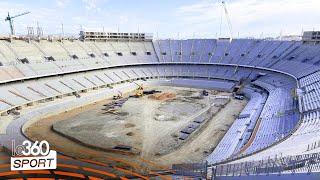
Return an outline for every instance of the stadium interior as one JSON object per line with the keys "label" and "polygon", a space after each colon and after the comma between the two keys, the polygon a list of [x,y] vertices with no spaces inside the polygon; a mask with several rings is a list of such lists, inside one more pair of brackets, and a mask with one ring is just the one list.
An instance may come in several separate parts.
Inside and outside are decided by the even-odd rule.
{"label": "stadium interior", "polygon": [[[270,176],[301,179],[308,174],[313,177],[319,171],[320,131],[320,47],[316,42],[262,39],[191,39],[179,40],[169,39],[155,40],[146,33],[115,33],[81,32],[81,38],[58,38],[2,37],[0,41],[0,135],[2,171],[0,175],[7,178],[33,177],[32,172],[9,172],[9,166],[3,166],[10,161],[11,141],[14,137],[17,144],[27,139],[33,140],[50,137],[49,141],[58,152],[58,169],[54,171],[45,171],[36,177],[87,178],[169,179],[173,177],[191,177],[215,179],[227,179],[231,178],[248,179],[257,176],[261,177]],[[47,129],[42,132],[36,131],[37,127],[43,128],[45,124]],[[157,117],[146,117],[153,112]],[[218,113],[227,113],[222,118]],[[179,156],[173,152],[181,150]],[[218,134],[209,136],[213,131]]]}

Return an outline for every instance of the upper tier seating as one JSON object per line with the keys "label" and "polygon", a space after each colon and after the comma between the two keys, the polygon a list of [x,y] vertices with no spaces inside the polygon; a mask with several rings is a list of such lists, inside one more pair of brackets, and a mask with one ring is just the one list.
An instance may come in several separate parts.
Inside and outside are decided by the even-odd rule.
{"label": "upper tier seating", "polygon": [[[231,41],[224,40],[202,39],[192,39],[188,40],[159,40],[151,42],[136,42],[118,41],[96,42],[83,42],[76,40],[49,41],[43,40],[39,42],[35,41],[26,42],[21,40],[12,40],[12,42],[0,40],[0,61],[5,68],[23,63],[28,64],[23,66],[17,65],[17,68],[26,76],[40,76],[46,73],[57,73],[92,68],[98,68],[115,65],[141,63],[174,62],[199,63],[215,63],[244,65],[269,68],[282,71],[289,73],[298,78],[305,76],[318,70],[318,65],[320,64],[319,55],[317,53],[318,47],[302,44],[298,41],[281,41],[263,40],[235,39]],[[38,64],[51,64],[51,67],[46,69],[43,65]],[[9,78],[2,78],[8,80]]]}

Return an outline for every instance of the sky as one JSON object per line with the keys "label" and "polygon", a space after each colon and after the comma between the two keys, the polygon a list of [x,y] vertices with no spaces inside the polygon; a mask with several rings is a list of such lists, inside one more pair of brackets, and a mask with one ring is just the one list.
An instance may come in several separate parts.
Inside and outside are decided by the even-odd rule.
{"label": "sky", "polygon": [[[190,38],[213,38],[229,36],[228,22],[223,10],[220,0],[0,0],[0,35],[7,35],[10,33],[8,22],[4,20],[8,13],[15,15],[29,10],[30,14],[18,17],[14,19],[14,23],[16,34],[22,35],[27,33],[27,27],[36,27],[38,23],[43,29],[45,35],[62,33],[61,23],[63,25],[65,34],[78,36],[80,29],[91,31],[130,32],[140,32],[153,33],[155,38],[173,38],[177,39]],[[320,30],[320,0],[225,0],[230,20],[232,27],[233,37],[276,37],[280,35],[300,35],[303,30]]]}

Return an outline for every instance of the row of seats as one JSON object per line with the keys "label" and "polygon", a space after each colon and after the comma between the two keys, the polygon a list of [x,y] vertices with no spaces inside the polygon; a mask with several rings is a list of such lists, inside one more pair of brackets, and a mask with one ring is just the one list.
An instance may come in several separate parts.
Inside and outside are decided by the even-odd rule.
{"label": "row of seats", "polygon": [[320,89],[318,88],[310,92],[305,94],[305,96],[304,94],[302,98],[304,105],[303,103],[304,107],[304,111],[308,111],[318,109],[320,109]]}
{"label": "row of seats", "polygon": [[[193,66],[183,65],[163,65],[155,66],[149,65],[151,66],[140,66],[116,68],[85,72],[81,73],[70,74],[62,76],[47,77],[29,81],[4,84],[0,85],[0,112],[4,111],[10,107],[14,107],[43,99],[54,97],[64,94],[71,94],[75,92],[80,92],[86,89],[91,89],[105,85],[121,82],[130,79],[135,79],[149,77],[179,77],[202,78],[206,79],[223,77],[223,79],[229,79],[234,81],[238,81],[234,79],[234,67],[227,67],[221,68],[217,66],[211,66],[213,67],[202,65]],[[216,83],[215,86],[222,86],[221,88],[231,89],[234,83]],[[249,70],[244,68],[239,68],[237,73],[246,75]],[[251,72],[251,74],[256,74],[257,73]]]}
{"label": "row of seats", "polygon": [[[270,116],[266,122],[271,123],[273,128],[278,129],[282,129],[280,134],[276,133],[267,134],[257,135],[257,140],[262,139],[261,143],[267,143],[270,139],[273,141],[280,138],[284,135],[288,134],[285,140],[263,151],[258,153],[236,161],[233,163],[241,162],[254,161],[271,158],[288,156],[319,152],[319,148],[314,148],[314,145],[319,142],[320,125],[320,112],[317,106],[313,105],[310,105],[310,103],[318,102],[317,97],[318,97],[319,87],[318,83],[320,78],[320,72],[316,72],[309,75],[303,77],[299,79],[300,86],[304,92],[301,97],[302,101],[303,111],[302,119],[299,123],[299,126],[296,125],[299,118],[299,114],[294,111],[287,111],[283,114],[278,114],[281,116],[271,117]],[[297,128],[296,131],[290,132],[290,129],[294,129],[295,125]],[[275,102],[281,104],[279,100]],[[261,118],[265,117],[262,113]],[[276,132],[276,130],[272,130],[271,132]],[[287,121],[286,125],[283,124]],[[288,89],[287,92],[291,92]],[[274,106],[278,106],[276,103]]]}
{"label": "row of seats", "polygon": [[[248,79],[257,86],[263,87],[269,93],[269,97],[260,92],[260,99],[254,107],[261,107],[260,123],[254,138],[251,137],[253,128],[257,122],[258,117],[254,115],[258,108],[250,107],[251,100],[247,107],[251,112],[249,117],[238,118],[228,132],[217,148],[213,161],[220,161],[240,153],[249,154],[266,147],[290,135],[299,120],[296,104],[292,93],[296,85],[292,77],[277,73],[272,73],[265,70],[252,69],[235,66],[220,66],[196,65],[199,63],[214,63],[244,65],[269,68],[286,72],[299,78],[299,84],[305,91],[302,97],[303,110],[308,114],[318,112],[319,106],[318,92],[320,74],[318,70],[318,46],[305,45],[297,41],[256,40],[244,39],[235,39],[231,41],[210,39],[194,39],[190,40],[159,40],[151,42],[87,42],[63,40],[62,42],[36,41],[27,42],[15,40],[11,42],[0,41],[0,61],[4,64],[0,68],[0,81],[28,77],[70,72],[95,68],[110,67],[118,65],[130,65],[138,63],[147,63],[151,65],[131,66],[113,69],[104,69],[83,73],[79,73],[55,77],[44,78],[28,81],[0,85],[0,112],[5,111],[10,108],[36,101],[65,94],[70,94],[105,85],[142,77],[175,77],[216,78],[237,81]],[[181,62],[194,63],[194,65],[160,65],[169,62]],[[228,144],[223,142],[228,142],[228,138],[240,140],[235,143]],[[243,148],[250,138],[252,141],[249,147]],[[265,99],[265,105],[260,103]],[[248,110],[245,109],[242,114]]]}
{"label": "row of seats", "polygon": [[257,78],[252,84],[262,88],[268,92],[268,96],[264,91],[260,92],[257,90],[254,91],[247,87],[243,90],[247,97],[252,97],[248,104],[239,117],[233,124],[208,159],[210,163],[215,163],[230,159],[244,155],[251,154],[267,147],[281,140],[289,135],[296,126],[299,120],[299,112],[297,112],[297,107],[295,102],[291,93],[291,89],[295,87],[294,81],[285,78],[281,78],[281,76],[276,74],[268,74]]}
{"label": "row of seats", "polygon": [[270,68],[280,70],[294,75],[297,77],[301,77],[309,74],[317,70],[317,65],[319,65],[319,56],[316,52],[320,50],[318,46],[305,45],[298,41],[286,41],[264,40],[240,39],[233,39],[231,42],[226,40],[204,39],[176,40],[172,40],[158,40],[153,42],[157,54],[160,62],[182,62],[217,63],[247,65]]}
{"label": "row of seats", "polygon": [[319,71],[304,77],[299,80],[300,84],[304,91],[304,92],[301,97],[303,106],[303,111],[307,112],[308,111],[313,111],[319,109],[320,109],[320,73]]}
{"label": "row of seats", "polygon": [[[89,68],[99,68],[109,66],[139,63],[179,62],[200,63],[217,63],[245,65],[269,68],[287,72],[298,77],[302,77],[318,70],[318,56],[317,54],[318,46],[313,46],[302,44],[298,41],[255,40],[251,39],[234,39],[231,41],[211,39],[192,39],[188,40],[161,40],[145,42],[118,41],[96,42],[84,42],[76,40],[66,40],[49,42],[45,40],[28,42],[20,40],[12,40],[11,42],[0,40],[0,61],[2,65],[0,68],[0,74],[7,74],[4,76],[0,76],[0,80],[6,80],[31,76],[40,76],[49,73],[58,73]],[[20,72],[21,75],[10,77],[11,71],[16,72]]]}
{"label": "row of seats", "polygon": [[286,139],[282,142],[268,149],[257,154],[255,154],[239,160],[234,163],[239,162],[251,161],[255,160],[256,161],[264,159],[289,156],[300,155],[319,152],[319,148],[312,151],[311,145],[319,142],[320,126],[320,111],[309,112],[304,114],[301,121],[300,125],[295,132],[294,132]]}
{"label": "row of seats", "polygon": [[[166,77],[201,77],[206,78],[210,77],[215,78],[230,79],[235,81],[239,81],[243,78],[254,79],[259,73],[268,72],[261,70],[255,70],[247,68],[227,66],[220,67],[216,66],[198,65],[161,65],[156,66],[148,66],[148,68],[141,66],[112,69],[107,69],[99,71],[94,71],[85,73],[65,75],[58,78],[50,77],[32,81],[28,81],[24,83],[11,83],[8,85],[1,86],[0,91],[1,107],[0,111],[5,111],[6,109],[33,102],[65,94],[71,94],[96,87],[128,80],[129,79],[133,79],[153,76]],[[217,153],[227,155],[226,157],[222,157],[221,160],[239,151],[249,138],[255,123],[260,113],[257,109],[262,109],[262,102],[266,97],[266,95],[261,95],[261,99],[255,103],[258,108],[249,108],[252,112],[250,117],[245,119],[241,118],[242,122],[242,129],[241,133],[237,132],[235,133],[240,141],[234,144],[234,148],[228,148],[229,145],[222,146],[222,151],[226,150],[230,153]],[[282,83],[277,81],[272,83],[279,85],[279,87],[271,88],[267,90],[281,89],[286,86]],[[234,125],[234,130],[238,130],[237,124]],[[278,97],[273,99],[273,101],[280,99],[279,95]],[[268,84],[267,82],[260,80],[260,82],[264,82],[264,84]],[[226,136],[226,137],[235,138],[232,136]],[[234,133],[231,128],[231,133]],[[278,78],[279,81],[282,78]]]}
{"label": "row of seats", "polygon": [[108,84],[112,84],[116,83],[130,79],[134,79],[146,77],[143,73],[138,67],[135,71],[131,70],[109,70],[94,72],[88,72],[80,75],[78,74],[73,74],[65,76],[57,77],[44,78],[36,80],[29,81],[22,83],[13,83],[6,85],[0,86],[0,112],[13,107],[22,105],[42,100],[67,94],[72,94],[76,92],[80,92],[87,89],[92,89],[96,87],[100,87]]}
{"label": "row of seats", "polygon": [[264,103],[267,97],[267,94],[257,89],[247,87],[242,91],[245,93],[246,97],[250,98],[248,103],[239,116],[234,122],[229,129],[217,146],[215,148],[213,152],[208,156],[207,160],[211,163],[215,163],[220,162],[229,158],[233,155],[237,154],[240,150],[240,148],[244,146],[248,141],[252,132],[252,130],[256,123]]}
{"label": "row of seats", "polygon": [[[296,125],[299,119],[299,113],[295,111],[297,111],[297,107],[293,97],[291,93],[291,89],[294,88],[294,84],[287,82],[287,86],[274,87],[273,85],[269,84],[262,79],[257,79],[259,80],[253,83],[257,85],[266,89],[269,93],[268,98],[260,115],[260,124],[256,135],[253,141],[248,149],[243,154],[249,154],[269,146],[274,143],[282,139],[288,135],[292,131]],[[274,78],[269,76],[272,80],[276,80]]]}
{"label": "row of seats", "polygon": [[[137,171],[132,171],[132,163],[123,159],[104,155],[105,159],[105,163],[97,162],[93,160],[82,157],[83,158],[73,158],[58,154],[58,159],[57,170],[45,172],[43,171],[30,171],[25,173],[25,171],[10,171],[10,155],[11,154],[2,152],[3,148],[0,149],[1,161],[1,168],[0,179],[11,179],[19,177],[26,178],[48,179],[49,177],[63,179],[117,179],[124,178],[124,176],[134,178],[141,178],[148,179]],[[53,113],[61,113],[84,105],[93,103],[102,99],[118,94],[119,91],[126,92],[131,91],[137,88],[136,83],[124,83],[115,85],[112,89],[108,88],[101,89],[98,91],[87,93],[76,99],[71,97],[44,104],[40,105],[35,108],[29,109],[19,116],[15,117],[15,120],[7,126],[6,133],[5,135],[0,135],[1,146],[6,148],[7,153],[12,149],[11,142],[13,137],[16,144],[22,144],[26,138],[23,134],[31,119],[40,118]],[[120,169],[116,167],[119,161],[127,166]],[[135,81],[138,83],[146,83],[143,81]],[[97,157],[101,154],[98,153],[94,153]],[[61,172],[65,170],[65,174]],[[38,83],[39,86],[42,83]],[[22,126],[23,128],[19,131]]]}
{"label": "row of seats", "polygon": [[[2,40],[0,42],[0,62],[4,65],[16,64],[23,63],[23,64],[44,63],[48,61],[59,61],[75,59],[89,60],[93,58],[97,58],[101,61],[104,60],[108,60],[113,61],[112,57],[123,56],[129,56],[127,57],[135,56],[140,58],[136,58],[134,62],[156,61],[156,59],[152,45],[152,43],[148,42],[122,42],[118,41],[96,42],[84,42],[77,40],[72,40],[52,41],[52,42],[44,40],[38,42],[34,41],[12,40],[11,42]],[[147,57],[149,56],[153,58]]]}
{"label": "row of seats", "polygon": [[313,83],[319,82],[320,76],[320,71],[318,71],[314,73],[299,79],[300,84],[302,87],[306,87],[308,85],[315,84]]}

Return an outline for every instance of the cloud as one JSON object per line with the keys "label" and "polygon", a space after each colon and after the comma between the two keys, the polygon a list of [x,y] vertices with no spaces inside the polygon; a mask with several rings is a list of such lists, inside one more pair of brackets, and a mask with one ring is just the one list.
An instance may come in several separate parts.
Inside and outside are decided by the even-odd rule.
{"label": "cloud", "polygon": [[99,1],[100,0],[83,0],[81,1],[85,4],[85,8],[88,10],[95,10],[100,8],[97,8]]}
{"label": "cloud", "polygon": [[120,24],[124,24],[128,23],[129,19],[129,17],[124,15],[122,15],[118,18],[120,19]]}
{"label": "cloud", "polygon": [[[155,1],[157,9],[152,8],[148,5],[141,6],[137,3],[132,3],[136,5],[119,6],[120,1],[102,0],[80,0],[60,0],[48,1],[48,3],[39,3],[35,0],[29,3],[21,3],[21,1],[0,1],[0,17],[4,18],[8,12],[13,15],[26,11],[32,11],[28,15],[17,18],[14,23],[16,32],[20,34],[25,34],[27,26],[36,26],[37,20],[43,28],[45,34],[57,33],[61,33],[61,23],[64,23],[64,31],[71,33],[78,34],[81,24],[84,28],[97,29],[104,27],[110,31],[116,31],[120,26],[120,31],[135,32],[139,29],[140,32],[159,32],[160,38],[177,38],[177,34],[180,33],[180,38],[193,37],[206,37],[215,38],[220,32],[220,18],[223,17],[222,30],[222,35],[228,35],[228,30],[226,20],[219,1],[222,0],[206,0],[174,1],[173,5],[166,1]],[[262,32],[266,36],[278,36],[281,30],[283,35],[290,34],[301,34],[302,28],[305,30],[320,29],[320,13],[317,13],[320,6],[320,0],[226,0],[229,13],[233,29],[233,34],[237,35],[239,31],[241,37],[253,36],[259,37]],[[8,22],[0,21],[0,34],[9,34]]]}
{"label": "cloud", "polygon": [[[278,33],[282,30],[288,33],[300,33],[303,25],[303,27],[319,26],[320,13],[317,13],[320,6],[320,0],[263,0],[235,0],[233,1],[227,1],[227,7],[231,21],[235,31],[246,32],[250,31],[257,35],[264,31],[268,31],[268,33]],[[223,19],[223,25],[226,25],[226,19],[224,13],[223,14],[221,4],[217,1],[202,0],[195,3],[181,6],[176,9],[175,15],[178,20],[189,26],[194,25],[194,31],[201,29],[219,29],[221,15]],[[226,26],[223,31],[227,31]]]}
{"label": "cloud", "polygon": [[56,3],[58,7],[63,8],[67,6],[70,2],[70,0],[56,0]]}

